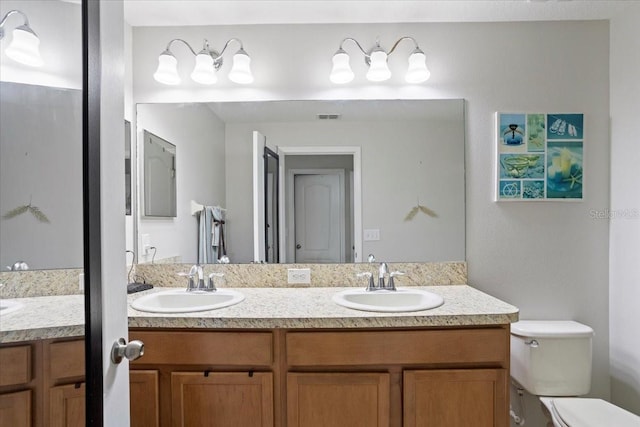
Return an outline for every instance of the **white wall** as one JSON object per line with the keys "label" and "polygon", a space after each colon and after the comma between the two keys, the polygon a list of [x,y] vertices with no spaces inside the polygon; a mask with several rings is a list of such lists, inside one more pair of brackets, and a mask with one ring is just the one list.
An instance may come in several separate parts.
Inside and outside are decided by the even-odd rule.
{"label": "white wall", "polygon": [[6,31],[5,36],[1,43],[2,47],[0,54],[0,79],[4,81],[65,88],[82,89],[82,63],[81,12],[80,5],[61,1],[39,0],[3,0],[0,4],[0,19],[11,10],[19,10],[27,15],[30,26],[40,39],[40,52],[44,63],[43,67],[36,68],[27,66],[17,63],[6,56],[3,52],[12,39],[12,30],[23,23],[23,18],[17,14],[12,15],[7,21],[4,27]]}
{"label": "white wall", "polygon": [[615,17],[611,22],[611,49],[610,53],[611,101],[611,209],[604,218],[611,216],[610,237],[610,270],[609,281],[611,384],[611,396],[613,402],[640,415],[640,343],[637,326],[640,322],[640,269],[638,262],[640,251],[640,177],[636,172],[640,160],[640,146],[638,140],[640,133],[640,122],[637,117],[640,106],[640,54],[640,4],[636,4],[634,11],[629,10],[625,15]]}
{"label": "white wall", "polygon": [[[225,124],[205,105],[190,105],[166,104],[160,105],[138,104],[137,109],[138,133],[138,141],[142,140],[140,132],[144,129],[176,145],[176,170],[177,218],[165,218],[139,217],[139,235],[148,234],[150,245],[157,248],[155,261],[180,255],[187,262],[195,262],[197,258],[197,218],[191,215],[190,208],[191,199],[203,205],[218,205],[225,206]],[[144,254],[140,241],[138,245],[140,262],[151,262],[153,253]],[[139,199],[143,200],[142,170],[140,170],[138,181]],[[143,151],[138,150],[141,157]]]}
{"label": "white wall", "polygon": [[[592,395],[609,398],[609,359],[608,222],[592,220],[588,212],[609,207],[609,29],[607,20],[583,22],[529,22],[495,23],[329,25],[279,26],[275,25],[183,28],[134,28],[134,97],[140,102],[162,101],[253,100],[262,99],[465,98],[467,102],[466,140],[467,258],[470,284],[520,307],[522,319],[574,319],[590,325],[595,329]],[[585,162],[585,199],[581,202],[493,203],[493,112],[513,110],[539,112],[583,111],[586,119]],[[217,45],[231,36],[240,37],[253,60],[256,83],[248,88],[233,87],[222,79],[218,87],[196,90],[188,83],[178,89],[163,87],[152,79],[158,55],[172,37],[183,37],[197,44],[205,36]],[[354,49],[352,64],[358,77],[351,85],[336,87],[327,82],[332,56],[343,36],[355,36],[369,47],[378,35],[384,46],[405,33],[416,37],[425,51],[432,76],[426,84],[416,86],[404,85],[397,76],[383,85],[366,84],[362,76],[363,66]],[[537,405],[529,401],[530,425],[539,425],[541,416]],[[400,62],[410,46],[405,46],[396,57]],[[637,74],[620,70],[629,79],[636,79]],[[620,37],[631,37],[628,30],[621,30]]]}

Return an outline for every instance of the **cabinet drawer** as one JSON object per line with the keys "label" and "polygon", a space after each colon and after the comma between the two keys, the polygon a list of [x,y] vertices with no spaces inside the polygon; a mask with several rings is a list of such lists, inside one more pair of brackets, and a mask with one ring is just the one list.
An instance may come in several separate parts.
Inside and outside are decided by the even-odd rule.
{"label": "cabinet drawer", "polygon": [[76,340],[74,341],[55,342],[49,344],[49,372],[52,380],[63,380],[69,378],[76,378],[85,376],[85,349],[83,340]]}
{"label": "cabinet drawer", "polygon": [[483,328],[479,329],[464,329],[413,331],[371,331],[339,332],[291,332],[286,335],[287,364],[291,366],[347,366],[358,365],[417,364],[452,365],[478,363],[505,366],[509,353],[508,329],[504,328]]}
{"label": "cabinet drawer", "polygon": [[270,366],[273,361],[273,338],[271,332],[175,332],[141,331],[132,330],[129,334],[131,340],[140,340],[144,342],[144,356],[132,363],[133,365],[154,364],[164,364],[181,365],[185,364],[206,365],[249,366]]}
{"label": "cabinet drawer", "polygon": [[0,348],[0,386],[17,385],[29,383],[32,379],[31,362],[31,346],[27,345],[21,346]]}

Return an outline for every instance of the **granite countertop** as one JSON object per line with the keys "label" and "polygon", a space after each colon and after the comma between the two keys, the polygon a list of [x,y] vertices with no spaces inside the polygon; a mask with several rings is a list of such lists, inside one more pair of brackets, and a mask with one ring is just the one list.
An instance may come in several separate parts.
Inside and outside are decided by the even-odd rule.
{"label": "granite countertop", "polygon": [[[246,296],[245,300],[239,304],[216,310],[200,312],[171,314],[140,312],[129,307],[129,328],[230,328],[234,329],[313,328],[433,327],[507,324],[518,320],[518,309],[513,306],[466,285],[416,287],[441,295],[445,301],[442,306],[430,310],[402,313],[384,313],[361,311],[345,308],[333,303],[330,296],[344,288],[235,288]],[[83,295],[78,295],[39,297],[14,299],[25,304],[21,310],[2,316],[0,323],[0,343],[69,336],[79,336],[84,334]],[[127,296],[129,302],[147,294],[173,288],[155,288],[151,290]]]}
{"label": "granite countertop", "polygon": [[84,294],[75,295],[48,296],[19,298],[9,300],[23,304],[22,308],[17,311],[0,316],[0,344],[4,343],[65,337],[84,336]]}

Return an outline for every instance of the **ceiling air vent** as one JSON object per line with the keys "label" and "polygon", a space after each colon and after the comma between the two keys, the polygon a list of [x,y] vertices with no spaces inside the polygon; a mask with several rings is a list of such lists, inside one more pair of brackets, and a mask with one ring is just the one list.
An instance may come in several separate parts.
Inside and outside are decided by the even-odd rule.
{"label": "ceiling air vent", "polygon": [[320,120],[336,120],[340,118],[342,116],[339,114],[317,114],[317,118]]}

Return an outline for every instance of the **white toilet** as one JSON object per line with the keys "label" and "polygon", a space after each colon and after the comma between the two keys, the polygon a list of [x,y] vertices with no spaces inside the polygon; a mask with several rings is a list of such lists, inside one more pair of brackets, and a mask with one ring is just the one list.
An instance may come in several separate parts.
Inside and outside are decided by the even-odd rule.
{"label": "white toilet", "polygon": [[551,425],[558,427],[640,427],[640,417],[601,399],[590,399],[577,397],[588,393],[590,389],[592,361],[592,346],[593,329],[585,325],[572,321],[542,321],[524,320],[511,324],[511,377],[529,393],[539,396]]}

